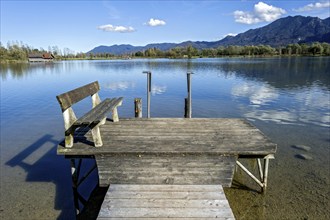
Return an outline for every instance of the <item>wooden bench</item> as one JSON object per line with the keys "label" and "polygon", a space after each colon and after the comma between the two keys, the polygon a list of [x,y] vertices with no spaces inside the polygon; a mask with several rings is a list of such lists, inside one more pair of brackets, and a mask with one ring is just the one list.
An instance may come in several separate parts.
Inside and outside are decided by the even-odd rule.
{"label": "wooden bench", "polygon": [[[123,98],[121,97],[112,99],[108,98],[101,102],[98,92],[100,89],[99,83],[96,81],[86,85],[62,94],[57,96],[56,97],[61,107],[63,115],[64,120],[65,132],[65,147],[70,149],[73,145],[74,141],[74,134],[76,129],[82,127],[90,127],[95,147],[99,147],[103,145],[100,133],[100,125],[105,124],[106,120],[106,116],[112,111],[112,118],[113,122],[119,121],[117,106],[121,106]],[[93,108],[88,112],[84,115],[78,119],[77,118],[72,108],[72,105],[84,99],[89,96],[91,96]]]}

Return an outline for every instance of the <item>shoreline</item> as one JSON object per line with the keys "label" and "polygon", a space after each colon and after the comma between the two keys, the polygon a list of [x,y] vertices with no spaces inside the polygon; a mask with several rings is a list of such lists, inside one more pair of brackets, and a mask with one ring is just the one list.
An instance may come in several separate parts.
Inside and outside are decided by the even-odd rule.
{"label": "shoreline", "polygon": [[171,59],[176,60],[183,59],[190,60],[202,58],[208,58],[212,59],[223,58],[289,58],[294,57],[292,58],[301,57],[315,58],[324,57],[330,57],[330,55],[255,55],[251,56],[245,55],[229,55],[227,56],[197,56],[189,58],[185,57],[133,57],[127,58],[119,56],[118,57],[106,58],[101,58],[101,57],[93,59],[88,58],[74,58],[56,59],[52,60],[54,61],[40,62],[30,62],[27,60],[0,60],[0,64],[5,64],[26,63],[49,63],[63,61],[87,61],[108,60],[124,60],[145,59]]}

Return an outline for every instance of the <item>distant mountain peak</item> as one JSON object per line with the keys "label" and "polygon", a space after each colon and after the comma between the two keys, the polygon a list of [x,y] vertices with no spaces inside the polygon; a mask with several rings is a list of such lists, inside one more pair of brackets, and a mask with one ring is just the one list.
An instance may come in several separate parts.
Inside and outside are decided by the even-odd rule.
{"label": "distant mountain peak", "polygon": [[143,51],[154,47],[164,51],[169,50],[175,47],[184,47],[190,45],[198,49],[211,48],[215,48],[220,46],[239,45],[237,46],[252,45],[261,45],[259,44],[269,45],[274,47],[283,46],[294,43],[308,43],[316,41],[330,43],[330,18],[322,19],[315,17],[297,15],[295,16],[290,16],[278,19],[269,24],[259,28],[249,30],[243,33],[238,34],[235,36],[228,36],[218,41],[209,42],[205,41],[187,41],[180,43],[159,43],[149,44],[145,46],[133,46],[129,44],[106,46],[102,45],[97,47],[86,53],[109,53],[117,55],[133,53],[139,51]]}

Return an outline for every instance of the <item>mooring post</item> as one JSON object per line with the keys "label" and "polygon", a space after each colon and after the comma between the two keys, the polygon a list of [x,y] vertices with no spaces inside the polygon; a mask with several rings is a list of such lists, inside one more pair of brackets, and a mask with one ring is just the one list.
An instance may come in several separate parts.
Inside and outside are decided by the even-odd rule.
{"label": "mooring post", "polygon": [[135,117],[138,118],[142,118],[142,99],[140,98],[136,98],[134,99],[135,113]]}
{"label": "mooring post", "polygon": [[149,71],[143,71],[144,74],[147,74],[147,118],[150,118],[150,101],[151,85],[151,72]]}
{"label": "mooring post", "polygon": [[187,72],[187,84],[188,96],[186,101],[185,99],[185,117],[187,118],[191,118],[192,116],[192,108],[191,91],[191,74],[194,74],[191,72]]}

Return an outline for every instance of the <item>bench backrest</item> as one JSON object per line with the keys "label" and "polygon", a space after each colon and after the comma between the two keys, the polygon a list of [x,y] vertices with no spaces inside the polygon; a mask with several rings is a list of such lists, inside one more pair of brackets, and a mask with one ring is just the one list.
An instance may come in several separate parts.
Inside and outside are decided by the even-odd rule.
{"label": "bench backrest", "polygon": [[96,81],[81,87],[75,89],[57,96],[56,97],[61,107],[62,111],[63,112],[69,108],[74,104],[89,96],[92,96],[97,93],[100,89],[100,87],[98,81]]}

